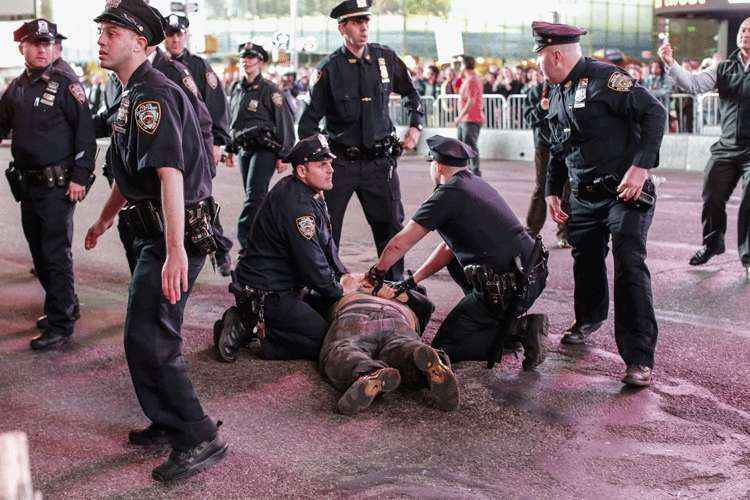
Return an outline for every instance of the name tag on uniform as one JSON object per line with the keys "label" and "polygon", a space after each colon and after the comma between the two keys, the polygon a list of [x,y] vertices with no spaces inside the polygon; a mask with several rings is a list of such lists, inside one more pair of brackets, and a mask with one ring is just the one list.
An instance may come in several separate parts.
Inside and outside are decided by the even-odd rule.
{"label": "name tag on uniform", "polygon": [[117,115],[116,120],[113,125],[114,132],[122,133],[126,133],[126,126],[128,121],[129,107],[130,103],[129,98],[123,97],[119,106]]}
{"label": "name tag on uniform", "polygon": [[574,109],[578,109],[585,108],[587,91],[588,82],[588,78],[581,78],[578,83],[575,94]]}
{"label": "name tag on uniform", "polygon": [[388,83],[390,82],[388,70],[386,64],[386,62],[384,58],[378,58],[378,60],[382,83]]}
{"label": "name tag on uniform", "polygon": [[247,107],[248,111],[255,112],[257,111],[259,105],[259,101],[254,99],[253,99],[251,100],[250,100]]}

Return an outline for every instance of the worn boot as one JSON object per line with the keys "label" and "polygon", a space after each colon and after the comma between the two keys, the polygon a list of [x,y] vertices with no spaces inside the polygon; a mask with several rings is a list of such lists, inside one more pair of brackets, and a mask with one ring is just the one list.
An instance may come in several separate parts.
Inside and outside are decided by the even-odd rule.
{"label": "worn boot", "polygon": [[430,397],[438,408],[449,411],[458,409],[460,402],[460,397],[458,383],[450,365],[447,355],[427,345],[422,345],[415,350],[413,356],[414,362],[418,368],[422,371],[428,380]]}
{"label": "worn boot", "polygon": [[218,435],[213,440],[202,442],[195,446],[185,449],[173,449],[167,461],[152,470],[152,478],[157,481],[164,482],[183,479],[191,476],[213,465],[221,460],[225,457],[228,446],[226,442]]}
{"label": "worn boot", "polygon": [[228,363],[235,362],[238,353],[241,348],[249,344],[256,337],[251,329],[249,332],[247,327],[242,320],[240,312],[235,305],[226,310],[221,320],[218,320],[214,325],[214,343],[215,349],[220,360]]}
{"label": "worn boot", "polygon": [[725,251],[725,246],[723,243],[712,246],[705,245],[698,249],[695,253],[691,258],[689,262],[690,266],[699,266],[704,264],[708,262],[712,257],[723,254]]}
{"label": "worn boot", "polygon": [[394,368],[387,367],[359,377],[348,389],[339,400],[337,404],[337,408],[339,412],[345,415],[353,415],[369,407],[378,394],[390,392],[394,390],[400,385],[401,379],[399,371]]}
{"label": "worn boot", "polygon": [[547,336],[549,331],[549,320],[547,316],[543,314],[529,314],[522,318],[519,327],[519,331],[520,341],[524,349],[524,359],[522,364],[523,370],[528,371],[532,370],[539,365],[545,360],[545,351],[543,337]]}
{"label": "worn boot", "polygon": [[600,321],[601,322],[585,323],[580,323],[575,322],[565,331],[561,341],[562,344],[575,345],[581,345],[585,344],[589,336],[598,330],[604,323]]}
{"label": "worn boot", "polygon": [[646,387],[651,385],[652,377],[652,370],[650,367],[638,365],[631,365],[633,366],[628,366],[624,377],[621,381],[627,385],[637,387]]}

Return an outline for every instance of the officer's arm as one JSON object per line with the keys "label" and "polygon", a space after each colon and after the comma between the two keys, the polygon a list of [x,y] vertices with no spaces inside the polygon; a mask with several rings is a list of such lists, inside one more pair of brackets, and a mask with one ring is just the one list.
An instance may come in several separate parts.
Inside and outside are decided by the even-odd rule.
{"label": "officer's arm", "polygon": [[[229,144],[231,140],[229,133],[229,114],[227,98],[220,80],[211,67],[206,63],[206,75],[203,95],[212,121],[212,128],[214,145],[223,146]],[[211,83],[216,82],[215,88]],[[207,81],[211,78],[211,82]]]}
{"label": "officer's arm", "polygon": [[300,119],[298,127],[298,135],[300,140],[315,134],[320,133],[320,121],[326,114],[327,108],[331,98],[329,92],[328,73],[325,68],[320,71],[319,78],[312,88],[310,98],[310,103],[305,109]]}
{"label": "officer's arm", "polygon": [[698,73],[693,74],[687,71],[675,62],[666,68],[667,76],[673,80],[676,87],[690,94],[700,94],[713,91],[716,88],[718,64],[714,64]]}
{"label": "officer's arm", "polygon": [[546,196],[553,196],[562,197],[564,188],[568,173],[563,153],[553,153],[551,150],[547,167],[546,192]]}
{"label": "officer's arm", "polygon": [[431,231],[411,219],[402,230],[389,241],[385,249],[384,249],[376,266],[381,271],[386,272],[423,238]]}
{"label": "officer's arm", "polygon": [[[640,146],[633,160],[633,165],[643,168],[648,169],[658,166],[659,151],[666,126],[667,112],[663,104],[650,93],[646,88],[635,82],[627,76],[616,73],[613,73],[607,85],[603,90],[606,94],[606,101],[614,113],[630,120],[640,125]],[[617,79],[616,84],[612,84],[613,78]]]}
{"label": "officer's arm", "polygon": [[94,163],[96,151],[96,143],[93,122],[90,109],[86,100],[84,90],[78,82],[69,83],[61,99],[63,112],[67,121],[74,131],[74,162],[71,181],[82,186],[87,185],[94,168]]}
{"label": "officer's arm", "polygon": [[424,111],[418,91],[410,75],[406,66],[400,58],[394,56],[395,61],[394,88],[395,92],[402,96],[402,107],[408,110],[410,127],[419,128],[423,125],[424,117]]}
{"label": "officer's arm", "polygon": [[277,137],[281,143],[281,149],[278,154],[278,158],[283,158],[288,155],[295,142],[294,129],[294,118],[291,110],[287,102],[279,92],[275,92],[278,97],[272,97],[272,107],[274,114],[274,120],[276,128],[276,133]]}
{"label": "officer's arm", "polygon": [[184,198],[184,185],[182,172],[175,168],[157,168],[157,174],[161,184],[161,204],[164,217],[164,232],[167,252],[162,271],[162,290],[164,295],[173,305],[180,301],[181,293],[187,293],[189,288],[188,273],[188,261],[184,244],[185,209]]}
{"label": "officer's arm", "polygon": [[455,255],[444,241],[437,246],[429,257],[419,268],[414,275],[414,282],[418,283],[428,278],[444,268],[454,259]]}
{"label": "officer's arm", "polygon": [[541,95],[543,87],[543,84],[539,84],[528,92],[524,109],[524,119],[526,124],[531,127],[534,128],[540,127],[546,117],[546,111],[541,109]]}
{"label": "officer's arm", "polygon": [[13,84],[12,82],[0,98],[0,141],[6,137],[10,131],[12,126],[13,109],[10,95]]}

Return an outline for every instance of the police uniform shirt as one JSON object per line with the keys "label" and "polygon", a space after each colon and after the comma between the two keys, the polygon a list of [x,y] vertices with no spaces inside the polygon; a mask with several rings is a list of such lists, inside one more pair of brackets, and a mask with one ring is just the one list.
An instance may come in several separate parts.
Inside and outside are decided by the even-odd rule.
{"label": "police uniform shirt", "polygon": [[326,299],[336,300],[342,296],[343,290],[337,279],[347,271],[338,258],[338,251],[331,233],[330,221],[325,201],[301,181],[293,176],[288,176],[281,179],[269,192],[260,209],[254,222],[245,255],[238,262],[238,275],[248,282],[244,284],[261,290],[278,291],[307,287],[318,292]]}
{"label": "police uniform shirt", "polygon": [[42,70],[27,70],[11,82],[0,100],[0,137],[5,137],[12,130],[11,152],[17,169],[39,169],[47,166],[66,165],[72,166],[71,180],[81,185],[86,185],[93,170],[96,148],[92,118],[84,89],[73,76],[50,66]]}
{"label": "police uniform shirt", "polygon": [[491,266],[498,272],[505,272],[513,269],[513,258],[521,253],[524,259],[530,254],[533,242],[518,219],[498,192],[483,180],[467,170],[463,170],[458,172],[445,183],[438,186],[429,198],[424,202],[413,216],[412,220],[430,231],[436,230],[453,252],[462,266],[474,264]]}
{"label": "police uniform shirt", "polygon": [[421,128],[424,113],[418,92],[404,63],[390,48],[371,42],[365,46],[362,58],[357,58],[346,47],[342,47],[322,62],[319,69],[320,75],[311,92],[311,102],[302,115],[299,125],[299,137],[304,138],[319,132],[321,118],[326,118],[326,133],[332,142],[346,146],[362,146],[369,147],[393,133],[394,127],[390,118],[388,104],[392,91],[403,97],[402,105],[408,112],[410,126]]}
{"label": "police uniform shirt", "polygon": [[547,182],[547,195],[561,196],[566,177],[569,176],[572,191],[576,192],[581,184],[592,183],[595,178],[610,174],[622,178],[631,165],[649,169],[657,166],[660,146],[664,132],[667,117],[665,108],[650,92],[617,67],[582,57],[565,80],[551,90],[549,114],[551,154]]}
{"label": "police uniform shirt", "polygon": [[273,82],[264,78],[259,74],[251,83],[244,78],[233,85],[230,98],[231,131],[233,136],[242,131],[253,126],[266,126],[275,133],[277,139],[282,146],[281,151],[277,154],[281,158],[286,156],[294,145],[294,118],[279,89]]}
{"label": "police uniform shirt", "polygon": [[181,54],[172,58],[185,65],[190,72],[197,86],[199,92],[210,114],[212,122],[214,145],[227,145],[230,141],[228,130],[228,106],[222,83],[207,61],[185,49]]}
{"label": "police uniform shirt", "polygon": [[156,170],[165,167],[175,168],[181,171],[183,176],[185,206],[190,206],[211,196],[211,177],[200,128],[193,108],[184,92],[163,74],[152,67],[150,62],[146,61],[133,74],[123,91],[116,119],[113,125],[112,143],[109,154],[116,182],[122,195],[130,201],[161,201],[161,186]]}

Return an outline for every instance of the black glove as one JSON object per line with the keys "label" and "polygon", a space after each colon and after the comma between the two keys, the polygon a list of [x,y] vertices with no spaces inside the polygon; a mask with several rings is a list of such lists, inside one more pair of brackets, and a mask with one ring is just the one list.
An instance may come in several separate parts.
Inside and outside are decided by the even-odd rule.
{"label": "black glove", "polygon": [[365,279],[373,286],[373,290],[372,294],[376,295],[377,293],[383,285],[386,272],[381,270],[377,268],[377,265],[373,265],[368,271],[366,275],[365,274]]}
{"label": "black glove", "polygon": [[416,284],[414,280],[413,273],[411,270],[407,270],[408,278],[402,281],[396,282],[391,285],[395,291],[397,296],[409,290],[413,290],[418,292],[426,296],[426,289],[423,287]]}

